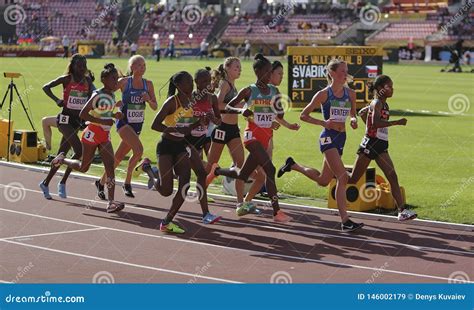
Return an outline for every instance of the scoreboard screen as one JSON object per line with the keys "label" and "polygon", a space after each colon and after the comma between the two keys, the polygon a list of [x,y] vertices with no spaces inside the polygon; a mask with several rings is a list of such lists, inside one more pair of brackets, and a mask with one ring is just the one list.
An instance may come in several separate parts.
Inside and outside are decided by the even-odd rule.
{"label": "scoreboard screen", "polygon": [[326,74],[326,66],[332,58],[338,58],[345,61],[348,66],[348,73],[354,77],[353,82],[348,85],[356,92],[357,104],[358,109],[364,106],[370,101],[368,91],[367,82],[371,80],[382,73],[383,55],[383,47],[361,46],[336,46],[314,47],[302,47],[292,46],[288,48],[288,94],[292,101],[294,106],[306,106],[317,92],[327,86]]}

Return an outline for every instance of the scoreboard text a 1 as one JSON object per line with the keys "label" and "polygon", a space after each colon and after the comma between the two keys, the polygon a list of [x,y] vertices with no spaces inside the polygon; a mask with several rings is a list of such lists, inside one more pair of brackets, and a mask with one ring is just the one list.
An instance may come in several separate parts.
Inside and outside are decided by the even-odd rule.
{"label": "scoreboard text a 1", "polygon": [[337,46],[315,47],[293,47],[288,47],[288,94],[292,101],[294,106],[298,106],[302,107],[308,104],[317,92],[327,86],[326,74],[326,67],[330,60],[334,58],[338,58],[345,61],[348,66],[349,74],[353,76],[353,82],[348,85],[356,92],[358,108],[365,106],[370,100],[367,86],[367,82],[373,79],[378,75],[382,74],[383,50],[381,47],[362,46]]}

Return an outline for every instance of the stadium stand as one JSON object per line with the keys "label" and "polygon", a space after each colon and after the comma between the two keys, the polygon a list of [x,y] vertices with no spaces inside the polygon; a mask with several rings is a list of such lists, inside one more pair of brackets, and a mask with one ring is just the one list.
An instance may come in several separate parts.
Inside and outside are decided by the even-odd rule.
{"label": "stadium stand", "polygon": [[47,2],[39,1],[24,0],[23,5],[27,14],[25,22],[18,25],[17,30],[18,38],[31,37],[35,43],[44,36],[55,36],[60,37],[67,35],[71,40],[84,39],[110,40],[112,32],[115,26],[118,12],[118,4],[104,5],[101,2],[93,0],[69,0],[65,1],[51,0]]}
{"label": "stadium stand", "polygon": [[[164,6],[156,5],[143,11],[143,24],[140,32],[140,36],[138,42],[139,45],[149,45],[153,43],[153,34],[158,34],[162,40],[167,40],[170,34],[174,34],[174,41],[177,43],[183,43],[187,45],[192,45],[197,46],[201,41],[207,37],[216,23],[217,19],[213,10],[200,11],[197,15],[188,19],[183,11],[175,9],[165,10]],[[192,33],[192,39],[188,36]]]}

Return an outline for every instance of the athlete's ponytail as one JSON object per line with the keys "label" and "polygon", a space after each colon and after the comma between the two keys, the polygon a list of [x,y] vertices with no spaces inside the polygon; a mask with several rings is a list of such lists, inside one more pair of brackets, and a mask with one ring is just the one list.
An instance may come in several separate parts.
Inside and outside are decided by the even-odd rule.
{"label": "athlete's ponytail", "polygon": [[378,75],[373,81],[369,81],[367,84],[369,95],[372,98],[383,95],[384,91],[384,88],[387,83],[391,82],[391,78],[389,76],[385,75]]}
{"label": "athlete's ponytail", "polygon": [[216,69],[211,72],[212,80],[212,81],[215,85],[219,85],[220,82],[228,78],[228,73],[227,71],[231,65],[235,62],[240,62],[240,59],[236,57],[229,57],[225,59],[224,63],[219,65]]}
{"label": "athlete's ponytail", "polygon": [[86,76],[88,76],[91,80],[91,82],[94,82],[95,81],[95,77],[92,71],[88,69],[86,72]]}
{"label": "athlete's ponytail", "polygon": [[176,91],[179,87],[179,85],[186,76],[189,76],[191,79],[192,81],[192,77],[188,72],[184,71],[180,71],[172,76],[169,81],[168,96],[169,97],[175,95]]}
{"label": "athlete's ponytail", "polygon": [[260,70],[262,68],[268,64],[272,64],[271,63],[263,54],[259,53],[255,55],[254,60],[253,67],[254,71]]}

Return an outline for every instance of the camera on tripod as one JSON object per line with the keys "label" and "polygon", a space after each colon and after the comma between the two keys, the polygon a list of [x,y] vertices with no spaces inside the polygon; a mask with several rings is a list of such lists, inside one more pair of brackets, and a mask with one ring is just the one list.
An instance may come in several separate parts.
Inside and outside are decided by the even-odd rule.
{"label": "camera on tripod", "polygon": [[[2,122],[1,129],[6,128],[6,139],[2,139],[2,142],[6,140],[6,145],[1,145],[5,152],[7,161],[10,161],[10,154],[14,160],[16,155],[21,161],[26,160],[36,161],[33,156],[29,156],[26,148],[32,148],[32,139],[37,140],[36,131],[27,109],[24,104],[21,96],[13,80],[22,76],[22,73],[8,72],[4,72],[4,77],[10,79],[10,82],[0,105],[0,110],[2,109],[7,98],[9,98],[8,113],[8,120]],[[16,140],[14,139],[12,129],[12,107],[14,94],[16,94],[23,109],[33,130],[32,133],[27,135],[29,137],[26,142],[22,144],[23,150],[20,145],[16,144],[17,140],[21,142],[25,139],[21,139],[22,134],[20,131],[15,133]],[[12,145],[15,148],[11,149]]]}
{"label": "camera on tripod", "polygon": [[21,77],[23,75],[20,73],[8,72],[4,72],[4,77],[6,78],[10,78],[12,79]]}

